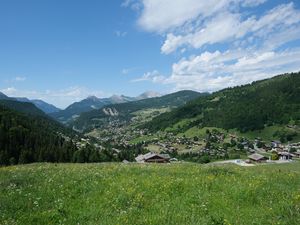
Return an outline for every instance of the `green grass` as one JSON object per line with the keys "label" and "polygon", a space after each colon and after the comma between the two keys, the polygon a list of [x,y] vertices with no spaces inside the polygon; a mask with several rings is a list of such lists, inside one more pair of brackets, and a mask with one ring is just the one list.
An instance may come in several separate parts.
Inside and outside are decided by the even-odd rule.
{"label": "green grass", "polygon": [[255,131],[249,131],[245,133],[241,133],[235,130],[231,130],[232,132],[239,136],[249,138],[247,139],[253,140],[258,137],[259,137],[266,141],[271,141],[275,139],[277,139],[272,135],[278,130],[280,130],[284,128],[284,126],[270,126],[261,130]]}
{"label": "green grass", "polygon": [[231,165],[211,166],[186,163],[165,165],[112,164],[35,164],[0,168],[0,224],[134,224],[248,224],[300,224],[300,162],[291,164],[260,166],[245,168]]}
{"label": "green grass", "polygon": [[211,131],[215,129],[222,133],[228,134],[234,134],[239,137],[244,137],[250,140],[253,140],[258,137],[262,138],[262,140],[267,141],[271,141],[275,139],[279,139],[278,137],[274,137],[273,134],[277,131],[283,131],[281,130],[288,131],[292,131],[297,133],[297,136],[293,138],[292,142],[299,142],[300,140],[300,134],[299,130],[288,128],[285,126],[274,125],[274,126],[265,127],[264,129],[260,130],[253,131],[249,131],[244,133],[242,133],[234,129],[229,130],[229,132],[221,128],[213,127],[207,127],[201,128],[193,127],[187,130],[183,133],[180,133],[176,136],[181,136],[185,135],[187,137],[192,138],[196,136],[200,137],[201,138],[205,138],[206,136],[206,131],[207,129]]}
{"label": "green grass", "polygon": [[205,138],[207,136],[206,131],[208,130],[212,132],[212,130],[218,130],[219,132],[226,133],[226,131],[224,129],[215,127],[207,127],[201,128],[193,127],[189,129],[183,133],[179,133],[177,136],[182,136],[184,135],[189,138],[192,138],[196,136],[201,138]]}
{"label": "green grass", "polygon": [[148,135],[144,135],[139,137],[138,137],[131,140],[130,141],[131,144],[135,144],[140,143],[146,141],[152,141],[157,139],[159,137],[155,135],[150,136]]}

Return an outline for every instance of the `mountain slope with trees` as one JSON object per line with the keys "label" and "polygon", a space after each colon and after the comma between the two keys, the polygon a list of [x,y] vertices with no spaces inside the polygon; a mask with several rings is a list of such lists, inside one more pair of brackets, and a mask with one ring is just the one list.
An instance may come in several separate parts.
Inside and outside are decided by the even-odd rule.
{"label": "mountain slope with trees", "polygon": [[[16,164],[45,161],[50,162],[71,162],[74,153],[77,149],[70,139],[74,133],[61,125],[57,122],[50,119],[42,115],[27,113],[23,113],[16,111],[16,106],[14,110],[4,104],[0,104],[0,165]],[[20,103],[26,106],[32,103]]]}
{"label": "mountain slope with trees", "polygon": [[128,121],[134,116],[133,113],[142,110],[149,109],[172,108],[184,105],[187,102],[198,97],[203,95],[207,95],[207,93],[200,93],[192,91],[180,91],[175,93],[170,94],[159,97],[150,98],[137,101],[134,101],[125,103],[108,105],[102,108],[97,110],[93,110],[89,112],[83,113],[74,121],[73,125],[80,129],[85,129],[97,126],[102,124],[106,124],[110,120]]}
{"label": "mountain slope with trees", "polygon": [[6,100],[0,100],[0,105],[4,106],[8,108],[25,114],[33,116],[40,116],[47,117],[47,115],[41,110],[36,107],[33,103],[27,102],[22,102],[14,100],[13,100],[10,98]]}
{"label": "mountain slope with trees", "polygon": [[[211,95],[199,98],[193,101],[188,103],[184,106],[167,113],[161,115],[142,126],[152,131],[164,130],[171,127],[176,127],[175,132],[181,132],[195,126],[200,127],[217,127],[227,129],[231,129],[235,128],[242,132],[261,129],[274,124],[300,124],[300,73],[292,73],[277,76],[269,79],[254,82],[250,84],[226,89],[216,92]],[[177,126],[175,124],[182,124]]]}
{"label": "mountain slope with trees", "polygon": [[10,98],[21,102],[28,102],[32,103],[38,108],[47,114],[58,112],[60,111],[60,109],[53,105],[41,100],[37,99],[29,100],[31,99],[26,98],[22,97],[24,98]]}
{"label": "mountain slope with trees", "polygon": [[0,100],[9,100],[21,102],[33,103],[37,108],[41,110],[45,113],[47,114],[57,112],[61,110],[53,105],[41,100],[37,99],[30,100],[30,99],[23,97],[9,97],[4,94],[1,91],[0,93]]}
{"label": "mountain slope with trees", "polygon": [[127,102],[132,101],[135,99],[133,98],[121,95],[122,96],[119,96],[115,95],[109,98],[98,98],[94,96],[91,96],[78,102],[76,102],[72,104],[65,109],[58,112],[51,113],[50,116],[57,120],[58,121],[64,123],[70,122],[77,117],[82,113],[97,109],[99,109],[106,105]]}

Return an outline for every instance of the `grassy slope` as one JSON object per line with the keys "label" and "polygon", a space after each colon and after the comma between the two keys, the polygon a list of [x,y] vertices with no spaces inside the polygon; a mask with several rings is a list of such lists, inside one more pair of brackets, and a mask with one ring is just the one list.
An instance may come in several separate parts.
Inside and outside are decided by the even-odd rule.
{"label": "grassy slope", "polygon": [[261,81],[254,82],[247,85],[224,89],[205,97],[205,96],[192,101],[183,106],[169,112],[156,117],[151,121],[142,126],[152,131],[163,130],[169,130],[178,131],[175,133],[183,132],[192,127],[198,125],[202,127],[211,126],[227,129],[238,129],[242,131],[260,130],[266,125],[278,124],[285,125],[292,121],[300,121],[300,73],[295,73],[277,76],[273,78]]}
{"label": "grassy slope", "polygon": [[150,165],[98,164],[37,164],[22,166],[0,168],[0,224],[291,224],[300,224],[300,194],[299,190],[300,182],[300,162],[292,164],[263,166],[248,168],[232,166],[205,166],[193,164]]}

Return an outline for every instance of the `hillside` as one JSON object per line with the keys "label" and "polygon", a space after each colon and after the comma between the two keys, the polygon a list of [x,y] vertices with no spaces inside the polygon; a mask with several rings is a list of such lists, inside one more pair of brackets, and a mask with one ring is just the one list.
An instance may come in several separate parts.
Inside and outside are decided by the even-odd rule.
{"label": "hillside", "polygon": [[58,112],[52,113],[51,112],[50,116],[59,121],[63,123],[71,122],[81,114],[81,113],[86,112],[97,109],[99,109],[106,105],[113,104],[121,103],[125,102],[132,101],[135,99],[130,97],[125,96],[121,96],[113,95],[112,97],[108,98],[98,98],[94,96],[91,96],[79,102],[76,102],[72,104],[65,109]]}
{"label": "hillside", "polygon": [[153,131],[169,129],[176,133],[183,132],[195,126],[199,128],[208,127],[216,127],[226,129],[236,129],[242,132],[264,129],[264,127],[279,124],[285,125],[289,124],[294,125],[300,125],[300,73],[291,73],[277,76],[273,78],[255,82],[251,84],[222,90],[205,97],[199,98],[189,103],[184,106],[167,113],[160,115],[144,125],[143,127]]}
{"label": "hillside", "polygon": [[159,97],[150,98],[126,103],[108,105],[98,110],[95,110],[81,114],[80,117],[75,120],[73,125],[75,125],[77,129],[87,129],[104,125],[102,124],[107,124],[110,120],[127,121],[134,117],[134,113],[141,110],[151,109],[158,110],[164,108],[173,108],[184,105],[185,103],[198,97],[204,95],[208,95],[192,91],[181,91]]}
{"label": "hillside", "polygon": [[225,166],[208,166],[186,163],[181,163],[165,165],[114,164],[110,163],[100,164],[35,164],[0,168],[0,196],[1,224],[121,224],[125,225],[140,224],[166,224],[170,225],[187,224],[191,225],[208,224],[281,224],[300,225],[300,198],[299,194],[300,178],[299,180],[300,162],[285,164],[249,167]]}
{"label": "hillside", "polygon": [[38,108],[47,114],[58,112],[60,111],[60,109],[53,105],[41,100],[37,99],[29,100],[31,99],[25,98],[11,98],[21,102],[28,102],[32,103]]}
{"label": "hillside", "polygon": [[1,92],[0,93],[0,100],[7,99],[8,99],[10,98]]}
{"label": "hillside", "polygon": [[0,165],[36,162],[46,161],[51,162],[69,162],[72,160],[73,154],[77,149],[69,139],[75,134],[64,127],[57,122],[47,117],[43,112],[39,110],[31,103],[25,103],[7,100],[0,100]]}
{"label": "hillside", "polygon": [[48,114],[48,113],[52,113],[60,111],[60,109],[59,109],[53,105],[41,100],[37,99],[31,100],[27,98],[23,97],[9,97],[4,94],[0,92],[0,100],[8,100],[22,102],[33,103],[37,108],[41,110],[45,113]]}
{"label": "hillside", "polygon": [[13,100],[10,98],[6,100],[0,100],[0,105],[4,106],[8,108],[25,114],[33,116],[41,116],[46,117],[46,114],[41,110],[36,107],[33,103],[29,102],[23,102],[17,101],[13,99]]}

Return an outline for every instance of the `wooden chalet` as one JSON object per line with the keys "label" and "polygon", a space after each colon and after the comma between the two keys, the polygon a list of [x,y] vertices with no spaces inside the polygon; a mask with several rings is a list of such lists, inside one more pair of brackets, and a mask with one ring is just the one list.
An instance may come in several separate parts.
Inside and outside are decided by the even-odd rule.
{"label": "wooden chalet", "polygon": [[140,155],[135,158],[136,161],[140,163],[166,163],[170,162],[170,156],[167,154],[159,154],[150,152],[144,155]]}
{"label": "wooden chalet", "polygon": [[252,162],[259,163],[264,162],[268,159],[266,157],[260,154],[256,153],[253,154],[248,156],[249,161]]}

